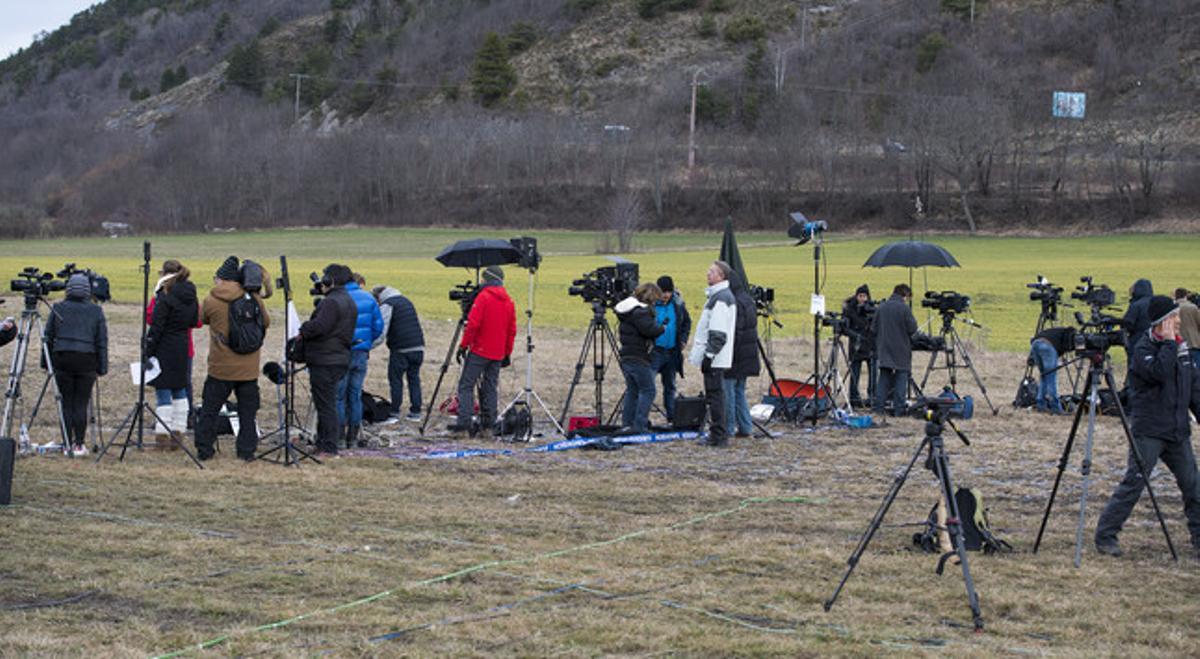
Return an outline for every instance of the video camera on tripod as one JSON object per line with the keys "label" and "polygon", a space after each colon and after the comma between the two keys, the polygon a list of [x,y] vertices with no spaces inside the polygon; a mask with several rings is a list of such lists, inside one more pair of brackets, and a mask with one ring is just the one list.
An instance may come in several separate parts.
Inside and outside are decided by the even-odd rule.
{"label": "video camera on tripod", "polygon": [[573,280],[568,290],[568,295],[581,297],[585,302],[601,304],[606,307],[613,307],[621,300],[632,295],[639,282],[639,268],[637,263],[625,261],[611,266],[605,266],[584,274],[580,278]]}
{"label": "video camera on tripod", "polygon": [[1070,295],[1072,299],[1080,300],[1092,308],[1095,315],[1101,309],[1114,306],[1116,301],[1116,293],[1105,284],[1093,284],[1093,277],[1089,276],[1080,277],[1081,285],[1076,287]]}
{"label": "video camera on tripod", "polygon": [[463,312],[464,316],[469,313],[479,289],[479,286],[469,281],[462,284],[456,284],[448,293],[448,299],[454,302],[458,302]]}
{"label": "video camera on tripod", "polygon": [[909,409],[910,417],[934,421],[941,421],[952,419],[970,420],[973,416],[974,403],[971,395],[960,397],[947,386],[939,395],[932,397],[920,397]]}
{"label": "video camera on tripod", "polygon": [[1026,287],[1031,289],[1030,296],[1030,301],[1041,301],[1045,306],[1058,305],[1061,301],[1061,296],[1064,290],[1063,287],[1054,285],[1047,279],[1039,274],[1035,283],[1027,283]]}
{"label": "video camera on tripod", "polygon": [[1127,335],[1121,324],[1121,319],[1114,316],[1094,312],[1091,320],[1085,320],[1081,312],[1075,312],[1075,318],[1080,329],[1074,333],[1074,350],[1080,354],[1104,355],[1112,346],[1125,347]]}
{"label": "video camera on tripod", "polygon": [[53,274],[49,272],[41,272],[39,268],[28,266],[18,273],[16,277],[10,281],[10,291],[23,293],[27,301],[31,298],[35,300],[47,296],[52,292],[66,290],[66,281],[55,279]]}
{"label": "video camera on tripod", "polygon": [[72,275],[81,274],[88,278],[92,296],[96,301],[102,303],[111,301],[111,296],[109,280],[105,276],[90,269],[81,269],[76,266],[76,263],[66,263],[62,269],[54,275],[63,280],[65,285],[65,281],[69,279]]}
{"label": "video camera on tripod", "polygon": [[921,302],[921,307],[934,309],[944,316],[966,313],[970,307],[971,297],[952,291],[927,291]]}

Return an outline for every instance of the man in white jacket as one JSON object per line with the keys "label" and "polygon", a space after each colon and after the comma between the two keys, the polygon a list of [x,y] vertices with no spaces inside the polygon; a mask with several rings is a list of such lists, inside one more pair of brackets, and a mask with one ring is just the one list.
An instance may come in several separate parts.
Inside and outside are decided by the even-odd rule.
{"label": "man in white jacket", "polygon": [[737,313],[736,299],[729,287],[730,266],[722,261],[714,261],[707,271],[706,303],[699,320],[689,360],[694,365],[700,367],[703,374],[706,400],[711,422],[707,445],[724,448],[728,443],[724,413],[725,408],[722,383],[724,372],[732,363]]}

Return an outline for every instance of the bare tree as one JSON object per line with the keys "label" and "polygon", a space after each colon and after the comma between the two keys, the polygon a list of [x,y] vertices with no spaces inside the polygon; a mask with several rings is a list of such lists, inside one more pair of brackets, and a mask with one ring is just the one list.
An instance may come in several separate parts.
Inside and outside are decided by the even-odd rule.
{"label": "bare tree", "polygon": [[616,236],[618,251],[622,253],[626,253],[632,250],[634,234],[646,224],[646,213],[641,198],[635,189],[623,188],[615,193],[609,202],[607,222],[609,230]]}

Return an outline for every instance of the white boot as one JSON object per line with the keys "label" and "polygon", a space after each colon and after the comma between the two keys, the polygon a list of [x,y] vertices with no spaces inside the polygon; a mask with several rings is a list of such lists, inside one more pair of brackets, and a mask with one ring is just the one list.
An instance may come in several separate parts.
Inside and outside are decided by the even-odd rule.
{"label": "white boot", "polygon": [[[171,424],[173,433],[179,442],[183,441],[185,437],[187,428],[188,408],[188,403],[186,399],[175,399],[172,403],[172,419]],[[172,449],[177,448],[179,445],[173,444]]]}
{"label": "white boot", "polygon": [[162,422],[172,423],[172,417],[173,411],[172,406],[168,405],[163,406],[161,405],[155,408],[155,413],[157,417],[155,424],[155,445],[158,450],[166,450],[171,444],[170,437],[171,429]]}

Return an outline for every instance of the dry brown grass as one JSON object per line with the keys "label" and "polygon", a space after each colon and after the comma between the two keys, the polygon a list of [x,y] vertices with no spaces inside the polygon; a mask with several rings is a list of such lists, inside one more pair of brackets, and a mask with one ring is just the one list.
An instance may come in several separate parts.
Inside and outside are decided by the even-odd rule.
{"label": "dry brown grass", "polygon": [[[933,575],[936,558],[909,551],[911,528],[883,529],[832,614],[821,609],[893,475],[916,447],[922,425],[906,419],[874,431],[803,430],[778,426],[780,438],[741,440],[724,452],[678,443],[603,453],[585,451],[444,461],[347,458],[299,469],[233,461],[230,447],[200,472],[180,454],[132,453],[124,462],[33,458],[18,462],[14,506],[0,510],[0,655],[131,656],[165,652],[230,635],[206,653],[225,655],[726,655],[864,655],[899,650],[911,654],[1194,655],[1200,581],[1182,520],[1180,498],[1169,473],[1154,480],[1175,541],[1186,557],[1172,564],[1145,500],[1121,537],[1128,557],[1114,561],[1088,550],[1081,570],[1071,566],[1079,480],[1077,451],[1041,554],[1029,552],[1069,421],[1014,411],[1007,405],[1024,360],[1019,354],[976,355],[1002,411],[964,424],[975,443],[969,448],[948,440],[957,482],[984,490],[998,531],[1018,548],[1012,556],[971,556],[988,630],[972,634],[960,574]],[[576,331],[541,332],[538,337],[539,389],[557,411],[582,337]],[[1104,419],[1097,435],[1091,523],[1123,468],[1125,448],[1112,420]],[[910,478],[887,522],[920,522],[937,495],[931,477],[923,470]],[[802,376],[809,361],[802,341],[776,342],[780,376]],[[126,360],[135,346],[131,309],[109,309]],[[430,392],[449,328],[429,325],[431,353],[424,373]],[[134,394],[113,375],[106,388],[108,418],[127,408]],[[767,502],[681,526],[671,525],[737,507],[744,498],[808,496],[808,503]],[[384,353],[375,357],[367,389],[384,393]],[[504,374],[504,400],[519,390],[521,368]],[[638,533],[627,540],[550,557],[549,553]],[[309,617],[269,631],[255,627],[304,614]],[[480,563],[485,568],[431,584],[430,580]],[[42,608],[16,608],[79,596],[79,601]],[[586,380],[575,409],[585,410],[592,391]],[[385,597],[337,610],[332,608],[385,592]],[[264,426],[274,426],[273,408],[260,417]],[[683,389],[694,392],[700,382],[689,376]],[[403,630],[393,640],[368,639]],[[609,401],[621,386],[612,378]]]}

